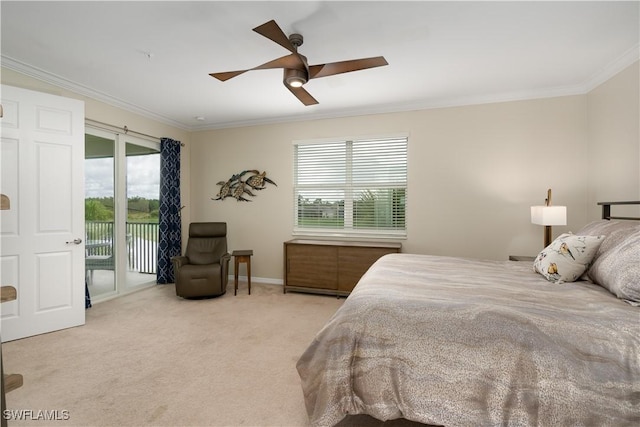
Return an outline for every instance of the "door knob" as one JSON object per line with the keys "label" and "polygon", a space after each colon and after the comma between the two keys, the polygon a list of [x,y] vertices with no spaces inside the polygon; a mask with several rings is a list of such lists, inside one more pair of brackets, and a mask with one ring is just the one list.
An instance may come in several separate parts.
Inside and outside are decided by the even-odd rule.
{"label": "door knob", "polygon": [[67,241],[66,244],[70,244],[72,243],[78,245],[82,243],[82,239],[81,238],[77,238],[72,241]]}

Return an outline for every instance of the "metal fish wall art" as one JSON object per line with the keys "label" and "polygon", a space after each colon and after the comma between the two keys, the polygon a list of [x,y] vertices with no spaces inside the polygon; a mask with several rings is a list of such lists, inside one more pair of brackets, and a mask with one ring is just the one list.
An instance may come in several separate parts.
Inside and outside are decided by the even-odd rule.
{"label": "metal fish wall art", "polygon": [[[245,170],[237,174],[232,175],[227,181],[219,181],[217,185],[221,186],[219,191],[215,198],[211,200],[223,200],[228,197],[232,197],[239,201],[252,201],[244,196],[246,195],[253,197],[257,195],[251,191],[254,190],[261,190],[265,189],[267,183],[277,186],[275,182],[266,177],[266,171],[261,173],[259,170]],[[247,178],[243,180],[244,176],[250,174]]]}

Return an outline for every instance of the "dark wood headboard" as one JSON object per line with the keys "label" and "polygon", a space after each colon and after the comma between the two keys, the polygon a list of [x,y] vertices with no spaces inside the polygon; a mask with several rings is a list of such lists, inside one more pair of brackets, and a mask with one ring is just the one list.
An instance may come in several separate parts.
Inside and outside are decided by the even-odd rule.
{"label": "dark wood headboard", "polygon": [[602,206],[602,219],[611,220],[611,219],[628,220],[640,220],[640,217],[623,217],[611,216],[611,205],[640,205],[640,201],[621,201],[619,202],[598,202],[597,204]]}

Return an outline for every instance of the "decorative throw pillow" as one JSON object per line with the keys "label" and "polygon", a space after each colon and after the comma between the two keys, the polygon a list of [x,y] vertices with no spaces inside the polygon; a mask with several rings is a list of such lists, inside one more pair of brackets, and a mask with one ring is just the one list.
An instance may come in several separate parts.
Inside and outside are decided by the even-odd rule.
{"label": "decorative throw pillow", "polygon": [[598,258],[589,269],[588,273],[590,278],[596,283],[605,288],[618,297],[625,300],[633,305],[640,305],[640,231],[636,231],[622,239],[615,245],[602,254]]}
{"label": "decorative throw pillow", "polygon": [[539,253],[534,262],[533,269],[542,275],[548,280],[555,283],[572,282],[578,280],[590,265],[598,249],[605,236],[594,236],[574,235],[569,233],[565,233],[556,238],[553,242]]}

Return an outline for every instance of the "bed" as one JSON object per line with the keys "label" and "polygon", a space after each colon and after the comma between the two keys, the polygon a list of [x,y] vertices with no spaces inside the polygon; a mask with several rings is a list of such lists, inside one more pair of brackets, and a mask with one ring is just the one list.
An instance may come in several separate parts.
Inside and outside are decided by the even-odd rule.
{"label": "bed", "polygon": [[[574,234],[560,236],[533,262],[497,261],[410,254],[385,254],[367,272],[341,307],[316,336],[297,363],[309,419],[313,426],[334,426],[347,415],[366,414],[383,421],[400,418],[432,425],[462,426],[640,426],[640,250],[640,221],[611,217],[609,203],[602,207],[609,218],[593,222]],[[550,266],[555,257],[581,259],[583,272],[572,272],[573,277],[560,277]]]}

